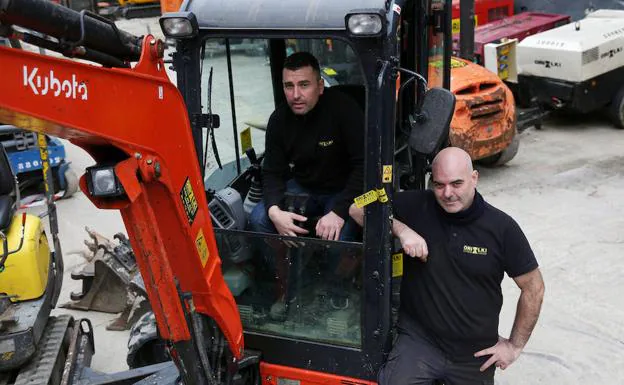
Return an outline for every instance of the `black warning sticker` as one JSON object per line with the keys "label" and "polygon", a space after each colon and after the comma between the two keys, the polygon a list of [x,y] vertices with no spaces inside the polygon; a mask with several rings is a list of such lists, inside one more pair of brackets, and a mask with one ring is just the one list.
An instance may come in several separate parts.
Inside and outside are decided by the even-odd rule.
{"label": "black warning sticker", "polygon": [[183,186],[180,192],[181,199],[190,224],[192,224],[196,216],[198,209],[198,204],[191,185],[189,178],[187,177]]}

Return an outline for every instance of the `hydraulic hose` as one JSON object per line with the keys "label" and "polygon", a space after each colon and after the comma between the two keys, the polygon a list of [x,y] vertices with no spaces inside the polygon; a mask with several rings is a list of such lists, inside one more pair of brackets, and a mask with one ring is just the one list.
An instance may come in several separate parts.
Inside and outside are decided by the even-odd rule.
{"label": "hydraulic hose", "polygon": [[80,45],[125,61],[138,61],[141,53],[142,38],[117,29],[113,22],[90,12],[79,12],[47,0],[0,0],[0,27],[19,26],[51,36],[63,43]]}

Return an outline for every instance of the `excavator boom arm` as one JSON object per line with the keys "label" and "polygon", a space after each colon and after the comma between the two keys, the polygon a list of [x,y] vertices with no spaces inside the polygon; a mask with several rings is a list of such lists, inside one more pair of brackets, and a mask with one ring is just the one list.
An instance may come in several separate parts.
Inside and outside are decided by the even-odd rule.
{"label": "excavator boom arm", "polygon": [[153,308],[162,337],[172,342],[174,349],[193,341],[191,316],[200,313],[213,318],[226,338],[233,356],[240,359],[243,347],[242,327],[236,303],[223,278],[203,183],[183,99],[166,75],[162,58],[162,43],[151,36],[146,36],[143,41],[140,59],[134,68],[106,68],[0,46],[0,122],[26,129],[65,138],[89,152],[99,165],[112,165],[126,195],[114,198],[96,198],[89,193],[86,174],[80,180],[81,189],[99,208],[120,210]]}

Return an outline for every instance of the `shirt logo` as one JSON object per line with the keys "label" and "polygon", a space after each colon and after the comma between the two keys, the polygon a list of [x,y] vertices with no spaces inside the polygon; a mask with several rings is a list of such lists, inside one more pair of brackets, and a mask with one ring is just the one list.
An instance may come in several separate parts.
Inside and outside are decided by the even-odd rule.
{"label": "shirt logo", "polygon": [[318,143],[320,147],[327,147],[331,146],[334,142],[333,140],[329,140],[327,141],[319,141],[319,143]]}
{"label": "shirt logo", "polygon": [[464,245],[463,248],[463,252],[466,253],[477,255],[487,255],[487,248],[483,247],[479,247],[473,246]]}

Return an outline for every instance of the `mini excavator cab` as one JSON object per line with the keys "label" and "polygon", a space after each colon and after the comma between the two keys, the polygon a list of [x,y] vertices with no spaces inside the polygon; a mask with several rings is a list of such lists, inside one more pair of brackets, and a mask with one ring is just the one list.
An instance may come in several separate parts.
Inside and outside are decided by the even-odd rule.
{"label": "mini excavator cab", "polygon": [[[306,1],[270,2],[264,5],[205,1],[185,2],[179,13],[163,15],[160,22],[167,37],[175,40],[176,50],[172,56],[178,84],[187,105],[210,206],[225,279],[236,300],[245,332],[246,347],[262,352],[262,378],[305,379],[304,370],[372,381],[390,346],[393,323],[393,289],[400,274],[400,255],[392,256],[394,248],[389,226],[391,194],[398,188],[422,188],[431,158],[446,143],[448,134],[447,107],[454,107],[454,99],[441,89],[449,86],[450,36],[450,0],[388,1],[372,0],[310,3]],[[262,198],[261,172],[267,122],[274,109],[285,101],[282,83],[282,66],[287,56],[298,51],[308,51],[318,59],[325,87],[345,93],[359,105],[366,118],[362,131],[366,156],[362,193],[368,192],[367,219],[358,239],[352,242],[327,241],[311,236],[292,238],[250,231],[249,220],[253,208]],[[281,208],[303,213],[306,197],[287,195]],[[437,71],[435,89],[427,91],[428,71]],[[300,247],[289,247],[294,241]]]}

